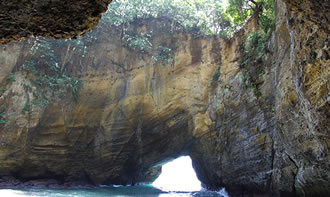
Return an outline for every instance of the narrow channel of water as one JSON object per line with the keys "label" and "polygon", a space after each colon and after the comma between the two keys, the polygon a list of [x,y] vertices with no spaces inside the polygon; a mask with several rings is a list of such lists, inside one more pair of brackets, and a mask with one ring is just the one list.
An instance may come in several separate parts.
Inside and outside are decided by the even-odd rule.
{"label": "narrow channel of water", "polygon": [[151,185],[123,186],[118,185],[87,188],[52,189],[26,188],[0,189],[0,197],[42,197],[115,197],[186,197],[228,197],[228,196],[224,189],[219,191],[209,191],[202,188],[200,183],[192,166],[192,162],[190,156],[182,156],[162,166],[162,173],[155,182]]}
{"label": "narrow channel of water", "polygon": [[213,191],[208,191],[186,192],[175,192],[163,191],[156,188],[151,185],[140,185],[138,186],[115,186],[92,188],[83,188],[61,189],[31,189],[33,188],[25,189],[0,189],[0,196],[3,197],[58,197],[110,197],[108,196],[115,197],[174,197],[227,197],[227,195],[222,191],[217,192]]}

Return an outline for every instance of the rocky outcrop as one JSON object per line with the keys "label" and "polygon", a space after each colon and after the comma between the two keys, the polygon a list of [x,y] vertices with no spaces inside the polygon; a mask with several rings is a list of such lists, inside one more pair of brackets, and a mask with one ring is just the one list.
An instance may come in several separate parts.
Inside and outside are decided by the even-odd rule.
{"label": "rocky outcrop", "polygon": [[101,16],[101,13],[106,11],[107,7],[111,0],[72,0],[68,1],[64,0],[46,0],[32,1],[13,0],[9,1],[0,1],[0,44],[7,43],[7,42],[20,40],[32,36],[41,36],[59,39],[70,38],[80,35],[90,30],[96,26]]}
{"label": "rocky outcrop", "polygon": [[[86,56],[81,59],[74,51],[67,67],[75,75],[84,82],[77,104],[70,100],[63,100],[60,104],[54,103],[45,108],[36,108],[28,114],[21,112],[27,100],[33,100],[33,95],[24,89],[29,83],[26,74],[18,69],[14,74],[16,81],[9,81],[4,77],[3,85],[5,89],[2,95],[2,103],[6,104],[6,114],[7,122],[1,132],[1,150],[0,175],[13,175],[18,178],[28,180],[38,178],[58,178],[64,182],[68,179],[83,179],[96,184],[114,183],[119,184],[129,184],[143,179],[147,173],[156,174],[152,168],[182,154],[187,154],[191,143],[195,140],[194,136],[207,131],[208,126],[204,122],[204,114],[207,103],[208,89],[210,77],[216,67],[215,60],[220,52],[215,49],[219,43],[219,38],[202,38],[189,34],[173,32],[175,36],[168,34],[168,21],[146,21],[146,25],[135,24],[137,31],[148,32],[153,31],[155,36],[152,41],[154,47],[163,46],[169,47],[176,51],[174,55],[175,63],[164,66],[161,62],[155,63],[150,55],[136,52],[128,47],[120,37],[120,29],[108,29],[100,35],[98,41],[88,46]],[[9,46],[2,52],[7,54],[9,50],[18,50],[24,60],[24,48],[29,50],[34,43],[27,41],[16,47]],[[3,69],[16,66],[9,63],[8,67],[3,65]],[[17,60],[17,68],[22,64],[22,60]]]}
{"label": "rocky outcrop", "polygon": [[[258,191],[270,191],[270,195],[326,196],[330,193],[329,188],[329,95],[329,28],[327,24],[329,20],[328,8],[325,1],[312,2],[290,1],[290,3],[278,1],[276,9],[278,16],[274,35],[268,47],[270,51],[264,59],[262,77],[255,75],[259,96],[253,96],[253,90],[245,90],[241,88],[242,83],[239,79],[243,74],[234,70],[238,70],[238,63],[235,63],[235,56],[227,55],[233,63],[221,67],[220,84],[215,91],[208,110],[214,124],[213,132],[205,139],[196,148],[199,152],[194,158],[196,168],[201,171],[201,179],[213,187],[223,184],[227,185],[229,190],[235,191],[240,195],[245,192]],[[255,67],[248,70],[261,69],[256,61]],[[227,66],[234,71],[226,71]],[[304,6],[303,11],[299,6]],[[210,153],[205,157],[206,152]]]}
{"label": "rocky outcrop", "polygon": [[[121,37],[121,29],[102,29],[96,41],[87,46],[87,53],[82,59],[77,50],[70,51],[72,57],[66,65],[73,75],[82,80],[84,85],[80,92],[78,102],[67,99],[44,108],[35,108],[30,114],[22,113],[25,101],[33,99],[34,95],[27,91],[28,76],[17,68],[23,63],[32,42],[24,42],[3,46],[1,64],[2,93],[0,101],[7,107],[3,112],[7,121],[0,131],[0,175],[13,182],[18,182],[9,175],[26,182],[35,179],[56,179],[58,184],[82,180],[96,184],[127,184],[152,180],[159,172],[159,165],[180,155],[190,155],[199,178],[207,188],[215,189],[226,187],[231,195],[308,196],[326,196],[330,195],[329,152],[329,30],[327,25],[328,13],[319,16],[314,7],[321,5],[320,11],[327,9],[326,1],[277,1],[277,18],[276,29],[262,58],[256,59],[249,63],[249,67],[242,67],[242,44],[246,35],[257,28],[255,19],[251,19],[246,28],[229,41],[218,37],[202,37],[198,35],[173,31],[172,24],[165,19],[145,20],[133,25],[132,29],[137,32],[153,32],[151,42],[154,49],[160,46],[172,48],[171,61],[164,64],[153,59],[154,52],[140,53],[128,47]],[[7,80],[7,74],[14,70],[15,80]],[[303,12],[299,5],[307,5]]]}

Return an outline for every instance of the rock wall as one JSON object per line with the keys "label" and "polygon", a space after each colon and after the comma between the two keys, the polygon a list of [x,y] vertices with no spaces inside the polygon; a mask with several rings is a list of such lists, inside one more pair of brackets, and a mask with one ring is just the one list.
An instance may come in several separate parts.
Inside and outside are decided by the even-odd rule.
{"label": "rock wall", "polygon": [[[50,105],[46,108],[36,108],[29,115],[21,113],[25,102],[34,98],[24,87],[29,76],[17,69],[22,63],[30,46],[28,41],[4,46],[0,53],[1,61],[1,104],[6,103],[5,117],[9,120],[0,131],[0,174],[5,182],[11,175],[24,182],[35,179],[56,179],[60,183],[77,185],[81,180],[96,184],[128,184],[153,179],[159,172],[159,165],[180,155],[190,155],[199,178],[207,188],[216,189],[226,187],[231,196],[254,195],[285,196],[326,196],[330,195],[329,154],[329,35],[327,1],[290,1],[277,0],[276,5],[277,18],[276,27],[263,58],[251,63],[248,68],[242,68],[242,44],[246,35],[257,29],[256,18],[251,19],[243,31],[230,40],[225,40],[219,37],[204,37],[187,33],[172,31],[171,23],[163,19],[141,21],[132,27],[137,32],[153,32],[152,47],[165,46],[173,49],[173,62],[165,65],[154,61],[150,54],[139,53],[131,49],[122,41],[120,28],[103,29],[97,41],[90,45],[84,58],[76,55],[77,51],[71,51],[73,57],[67,65],[72,74],[84,82],[76,103],[68,99]],[[247,86],[245,80],[247,72],[256,79],[253,87]],[[11,70],[15,71],[15,81],[5,80]],[[218,68],[220,74],[218,79],[212,79]]]}
{"label": "rock wall", "polygon": [[[192,154],[193,160],[201,178],[208,186],[215,187],[224,184],[233,193],[239,195],[253,191],[269,191],[269,195],[290,196],[294,195],[305,196],[325,196],[329,195],[329,112],[329,76],[330,72],[329,63],[329,7],[325,1],[292,1],[284,2],[279,0],[276,7],[277,17],[276,30],[268,47],[270,51],[261,63],[264,73],[262,77],[258,76],[256,81],[259,95],[254,95],[252,90],[242,89],[242,82],[239,77],[245,74],[239,71],[239,62],[235,62],[236,56],[225,55],[230,58],[221,69],[220,82],[214,92],[210,97],[208,112],[213,123],[213,131],[210,131],[208,138],[203,138],[196,146],[197,153]],[[248,70],[260,69],[260,65],[256,62],[255,67]]]}
{"label": "rock wall", "polygon": [[38,178],[56,178],[64,182],[71,180],[86,180],[96,184],[114,183],[121,184],[130,184],[142,179],[153,168],[182,154],[187,154],[191,143],[195,140],[195,136],[200,135],[208,130],[208,123],[204,121],[205,106],[207,105],[208,89],[210,78],[216,66],[215,60],[221,52],[215,49],[220,42],[218,37],[205,38],[179,32],[169,35],[168,30],[170,23],[165,20],[156,20],[134,25],[137,32],[148,32],[153,31],[155,36],[152,40],[154,48],[161,46],[171,47],[175,51],[173,64],[164,65],[160,62],[155,64],[150,55],[137,52],[127,47],[120,35],[121,29],[104,29],[98,40],[88,47],[88,52],[83,59],[72,50],[73,57],[68,65],[73,74],[84,82],[77,104],[70,100],[63,100],[60,104],[54,103],[45,108],[36,108],[29,114],[21,113],[27,100],[32,100],[34,96],[26,90],[26,86],[29,82],[27,74],[17,68],[23,63],[26,51],[30,50],[32,42],[26,41],[19,44],[6,46],[2,53],[7,54],[8,50],[15,51],[22,56],[23,61],[17,60],[16,67],[9,62],[1,67],[7,70],[14,69],[15,81],[8,81],[4,75],[2,85],[4,89],[1,99],[6,105],[5,116],[8,121],[1,130],[1,150],[0,175],[12,175],[18,178],[28,180]]}
{"label": "rock wall", "polygon": [[112,0],[40,0],[36,1],[18,0],[12,0],[8,1],[0,1],[0,44],[9,43],[7,42],[21,40],[31,36],[41,36],[60,39],[75,37],[84,33],[95,27],[101,17],[101,13],[105,12],[110,1]]}

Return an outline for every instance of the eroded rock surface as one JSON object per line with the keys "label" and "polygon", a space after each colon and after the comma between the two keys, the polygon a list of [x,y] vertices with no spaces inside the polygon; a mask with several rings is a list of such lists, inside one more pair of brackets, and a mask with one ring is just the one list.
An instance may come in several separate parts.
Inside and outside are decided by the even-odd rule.
{"label": "eroded rock surface", "polygon": [[[160,62],[155,63],[151,55],[139,53],[127,47],[120,36],[121,30],[116,28],[104,30],[97,41],[88,47],[88,52],[84,58],[71,51],[73,57],[68,65],[73,74],[83,81],[83,88],[80,92],[78,103],[68,100],[63,100],[60,105],[55,103],[45,108],[36,108],[29,114],[21,113],[27,100],[32,100],[34,96],[27,92],[25,87],[28,82],[26,74],[18,69],[14,72],[15,80],[10,82],[3,76],[3,87],[6,88],[2,95],[2,103],[6,104],[7,123],[1,130],[1,150],[0,175],[14,175],[18,178],[23,179],[45,178],[56,177],[65,182],[67,178],[74,179],[84,179],[96,184],[107,183],[128,184],[157,175],[157,165],[183,154],[187,154],[191,143],[195,142],[195,137],[207,132],[209,123],[204,121],[210,77],[217,64],[215,60],[221,52],[215,49],[219,43],[219,38],[199,38],[193,35],[182,33],[168,34],[169,21],[145,21],[146,25],[137,24],[133,27],[142,32],[155,32],[152,41],[154,47],[163,46],[171,47],[175,51],[173,64],[164,65]],[[18,56],[2,68],[6,70],[20,66],[26,50],[30,49],[33,42],[24,41],[14,48],[13,44],[4,47],[2,53],[7,54],[8,50],[21,52],[22,59]],[[17,62],[14,66],[11,62]]]}
{"label": "eroded rock surface", "polygon": [[[329,14],[317,15],[312,7],[320,4],[327,10],[326,1],[305,2],[307,7],[303,12],[299,6],[306,1],[287,1],[277,0],[277,17],[276,29],[268,45],[262,60],[256,60],[247,68],[241,68],[242,46],[245,35],[257,28],[256,20],[252,19],[248,24],[245,32],[241,31],[234,39],[228,41],[218,37],[201,37],[197,35],[179,32],[169,32],[171,23],[163,19],[141,21],[132,27],[136,32],[154,32],[151,40],[153,47],[166,46],[173,50],[173,62],[166,64],[154,61],[151,54],[139,53],[129,48],[121,38],[121,30],[114,28],[102,30],[98,40],[88,46],[86,56],[82,59],[75,50],[70,51],[72,57],[67,65],[72,74],[84,82],[77,103],[67,99],[58,104],[54,102],[46,108],[36,108],[29,114],[21,113],[26,101],[34,96],[26,91],[25,84],[29,83],[26,74],[17,69],[23,62],[30,47],[28,41],[4,46],[0,54],[2,66],[1,71],[2,88],[1,104],[6,103],[5,117],[9,120],[0,131],[0,175],[16,183],[17,179],[7,177],[12,176],[25,181],[37,179],[56,179],[58,184],[71,183],[81,180],[96,184],[128,184],[153,179],[159,172],[159,165],[180,155],[190,155],[199,178],[206,187],[214,189],[226,187],[232,196],[246,194],[285,196],[326,196],[330,195],[329,116],[329,26],[323,22]],[[255,79],[253,88],[246,84],[247,71]],[[14,71],[15,81],[6,80],[10,71]],[[219,79],[212,80],[214,73],[219,70]]]}
{"label": "eroded rock surface", "polygon": [[[212,187],[223,184],[227,185],[229,190],[238,195],[255,191],[269,191],[269,195],[290,196],[294,195],[305,196],[326,196],[330,195],[329,186],[330,177],[329,136],[329,88],[330,65],[329,56],[329,7],[326,1],[283,1],[279,0],[276,7],[277,17],[276,30],[268,47],[270,51],[265,57],[262,68],[257,62],[250,70],[263,68],[262,76],[255,76],[257,91],[243,89],[240,77],[245,73],[235,72],[234,68],[238,69],[239,63],[235,63],[236,57],[229,54],[224,57],[229,58],[228,63],[221,67],[220,83],[216,89],[210,104],[208,111],[213,120],[214,130],[194,149],[199,151],[193,155],[196,167],[201,173],[201,179]],[[259,98],[252,96],[258,91]]]}
{"label": "eroded rock surface", "polygon": [[100,18],[102,13],[106,11],[107,7],[111,0],[35,0],[31,1],[23,0],[12,0],[8,1],[0,1],[0,44],[7,43],[7,42],[21,40],[31,36],[41,36],[58,39],[71,38],[82,34],[90,30],[96,26]]}

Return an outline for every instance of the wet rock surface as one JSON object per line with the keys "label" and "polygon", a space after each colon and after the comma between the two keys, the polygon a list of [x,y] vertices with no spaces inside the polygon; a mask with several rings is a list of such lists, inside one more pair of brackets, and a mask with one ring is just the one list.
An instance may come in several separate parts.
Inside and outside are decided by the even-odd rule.
{"label": "wet rock surface", "polygon": [[41,36],[58,39],[71,38],[82,34],[90,30],[96,26],[100,18],[102,13],[106,11],[107,7],[111,0],[37,0],[31,1],[23,0],[13,0],[9,1],[0,1],[0,44],[9,43],[7,42],[21,40],[31,36]]}

